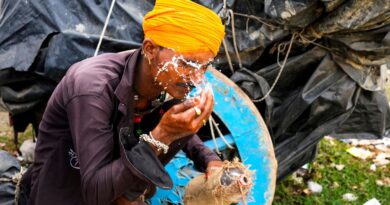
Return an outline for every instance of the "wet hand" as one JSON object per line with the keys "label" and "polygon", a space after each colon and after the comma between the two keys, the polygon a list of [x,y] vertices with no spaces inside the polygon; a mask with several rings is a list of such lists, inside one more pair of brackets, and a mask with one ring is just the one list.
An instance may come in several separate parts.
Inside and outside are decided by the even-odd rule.
{"label": "wet hand", "polygon": [[163,116],[156,128],[152,132],[153,137],[158,140],[168,145],[172,142],[181,138],[187,136],[197,133],[198,131],[205,123],[209,118],[213,110],[214,104],[214,100],[213,95],[211,91],[202,92],[198,99],[184,102],[176,105],[169,109]]}

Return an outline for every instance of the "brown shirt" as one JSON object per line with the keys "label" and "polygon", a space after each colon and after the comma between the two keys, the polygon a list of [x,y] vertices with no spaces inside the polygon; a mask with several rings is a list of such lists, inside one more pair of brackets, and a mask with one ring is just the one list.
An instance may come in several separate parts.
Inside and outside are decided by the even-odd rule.
{"label": "brown shirt", "polygon": [[57,204],[80,204],[103,205],[112,204],[117,197],[124,195],[130,200],[135,199],[147,189],[157,186],[168,189],[172,187],[172,181],[163,166],[182,148],[195,162],[204,166],[211,160],[219,160],[219,158],[204,145],[197,135],[187,137],[175,142],[170,145],[169,153],[158,158],[148,144],[144,142],[139,142],[133,133],[133,93],[132,84],[140,49],[126,52],[105,54],[84,60],[72,66],[55,89],[49,101],[39,128],[39,132],[36,150],[36,158],[31,171],[31,183],[30,204],[34,205]]}

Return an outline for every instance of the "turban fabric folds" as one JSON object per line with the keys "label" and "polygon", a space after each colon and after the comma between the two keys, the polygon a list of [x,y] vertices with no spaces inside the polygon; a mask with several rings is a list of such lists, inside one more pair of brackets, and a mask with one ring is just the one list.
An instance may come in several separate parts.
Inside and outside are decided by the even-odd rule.
{"label": "turban fabric folds", "polygon": [[203,6],[189,0],[157,0],[154,9],[145,15],[143,23],[143,29],[146,38],[150,38],[157,44],[164,47],[169,48],[181,53],[188,53],[204,51],[210,51],[215,55],[217,54],[224,35],[224,27],[218,15],[211,10]]}

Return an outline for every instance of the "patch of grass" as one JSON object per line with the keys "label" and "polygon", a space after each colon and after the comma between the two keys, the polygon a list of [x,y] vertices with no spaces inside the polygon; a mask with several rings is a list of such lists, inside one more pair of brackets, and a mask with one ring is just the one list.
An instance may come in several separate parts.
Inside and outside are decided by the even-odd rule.
{"label": "patch of grass", "polygon": [[[15,146],[13,142],[13,132],[5,132],[2,134],[0,134],[0,146],[1,144],[0,149],[7,151],[11,153],[15,154],[16,151]],[[26,139],[32,139],[33,134],[33,130],[31,125],[29,125],[25,131],[24,133],[19,133],[18,138],[19,147]]]}
{"label": "patch of grass", "polygon": [[[311,171],[309,179],[322,185],[323,191],[319,194],[305,194],[304,190],[307,189],[307,178],[300,184],[290,176],[277,185],[275,197],[273,205],[293,205],[330,204],[335,205],[342,204],[361,205],[373,198],[378,199],[382,205],[390,204],[390,187],[380,186],[376,185],[376,180],[390,177],[390,165],[383,167],[378,167],[376,171],[371,171],[370,166],[372,162],[355,158],[345,151],[350,147],[348,145],[337,140],[327,140],[323,139],[320,143],[319,153],[315,161],[311,163]],[[351,193],[359,198],[355,201],[351,202],[343,201],[342,196],[347,193]],[[344,169],[339,171],[335,168],[330,166],[332,163],[345,165]]]}

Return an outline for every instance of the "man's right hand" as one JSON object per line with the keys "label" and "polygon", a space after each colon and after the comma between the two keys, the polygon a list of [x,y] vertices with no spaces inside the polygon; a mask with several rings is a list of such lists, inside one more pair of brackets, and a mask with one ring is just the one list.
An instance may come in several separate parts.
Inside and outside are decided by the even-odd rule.
{"label": "man's right hand", "polygon": [[[213,110],[214,104],[214,100],[213,95],[211,91],[202,92],[198,101],[185,102],[178,104],[169,109],[163,116],[159,123],[156,127],[152,132],[153,137],[158,140],[168,145],[174,141],[186,136],[188,136],[197,133],[200,128],[204,125],[204,122],[208,120]],[[202,112],[199,116],[195,109],[198,109]]]}

